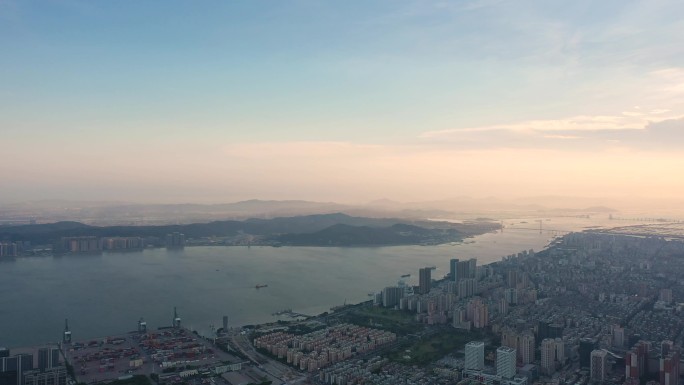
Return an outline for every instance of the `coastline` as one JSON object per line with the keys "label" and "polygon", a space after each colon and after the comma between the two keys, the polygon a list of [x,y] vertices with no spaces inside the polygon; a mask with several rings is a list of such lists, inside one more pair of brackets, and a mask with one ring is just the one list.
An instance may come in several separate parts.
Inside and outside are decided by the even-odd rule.
{"label": "coastline", "polygon": [[[143,315],[151,326],[165,324],[165,314],[175,306],[179,306],[188,325],[202,334],[208,334],[210,324],[221,325],[221,315],[229,315],[230,327],[277,322],[271,314],[286,307],[305,314],[319,314],[339,305],[368,301],[368,292],[376,292],[403,279],[408,285],[417,285],[419,267],[438,266],[435,276],[439,279],[445,274],[449,258],[476,258],[480,266],[500,261],[502,257],[523,250],[543,250],[551,246],[552,234],[506,227],[503,232],[487,233],[473,237],[464,242],[426,246],[330,247],[227,247],[189,246],[183,250],[147,249],[133,253],[104,252],[96,257],[74,254],[53,258],[18,258],[0,268],[0,278],[6,287],[36,287],[31,290],[18,290],[16,299],[9,298],[6,303],[7,312],[0,323],[12,337],[4,339],[0,344],[12,346],[29,346],[56,339],[64,318],[74,318],[77,336],[96,337],[105,334],[120,334],[129,328],[125,327]],[[54,319],[39,332],[34,334],[31,323],[23,322],[18,314],[31,310],[39,318]],[[32,299],[44,301],[45,296],[52,298],[48,307],[26,309],[22,303]],[[570,223],[563,222],[555,228],[573,228],[581,231],[586,225],[595,225],[594,221],[583,220]],[[47,282],[64,285],[64,290],[55,292]],[[253,288],[258,284],[268,284],[269,288],[257,291]],[[330,271],[335,271],[334,281],[327,281]],[[112,306],[121,310],[109,317]],[[123,280],[131,283],[122,287]],[[399,277],[412,272],[410,277]]]}

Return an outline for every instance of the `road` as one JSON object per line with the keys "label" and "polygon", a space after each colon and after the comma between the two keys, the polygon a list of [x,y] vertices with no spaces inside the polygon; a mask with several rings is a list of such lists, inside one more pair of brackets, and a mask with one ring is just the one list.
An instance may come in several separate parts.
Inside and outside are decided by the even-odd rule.
{"label": "road", "polygon": [[280,362],[272,359],[261,354],[253,347],[246,335],[237,332],[230,335],[231,344],[251,361],[257,365],[262,370],[272,376],[279,379],[284,383],[291,384],[306,384],[307,376]]}

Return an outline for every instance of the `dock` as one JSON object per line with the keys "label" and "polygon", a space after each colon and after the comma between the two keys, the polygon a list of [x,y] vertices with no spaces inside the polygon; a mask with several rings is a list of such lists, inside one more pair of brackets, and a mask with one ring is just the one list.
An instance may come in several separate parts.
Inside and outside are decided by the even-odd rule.
{"label": "dock", "polygon": [[284,309],[279,311],[272,313],[272,316],[278,317],[279,316],[286,316],[292,318],[308,318],[312,317],[312,316],[296,312],[295,312],[291,309]]}

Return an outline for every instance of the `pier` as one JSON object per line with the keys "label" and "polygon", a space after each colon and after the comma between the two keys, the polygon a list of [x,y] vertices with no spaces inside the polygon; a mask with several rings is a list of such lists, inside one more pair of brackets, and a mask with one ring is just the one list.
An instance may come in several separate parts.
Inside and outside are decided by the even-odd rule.
{"label": "pier", "polygon": [[272,312],[272,316],[278,317],[279,316],[287,316],[291,318],[308,318],[313,317],[313,316],[308,315],[296,312],[295,312],[291,309],[282,309],[284,310],[277,311],[273,313]]}

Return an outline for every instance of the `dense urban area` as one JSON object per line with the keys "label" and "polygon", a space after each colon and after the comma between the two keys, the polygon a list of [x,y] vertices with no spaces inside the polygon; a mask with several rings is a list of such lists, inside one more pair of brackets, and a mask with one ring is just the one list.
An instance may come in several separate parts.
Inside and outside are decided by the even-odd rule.
{"label": "dense urban area", "polygon": [[0,385],[684,385],[684,0],[28,0],[0,0]]}
{"label": "dense urban area", "polygon": [[[434,277],[434,265],[418,270],[419,286],[411,286],[402,281],[377,291],[368,302],[337,307],[315,317],[307,317],[288,309],[281,313],[292,318],[269,324],[229,328],[226,321],[212,336],[202,336],[183,327],[180,316],[175,310],[169,326],[150,330],[144,320],[138,320],[138,330],[127,335],[87,341],[72,341],[72,331],[66,322],[61,344],[30,348],[12,349],[0,348],[0,385],[56,385],[108,382],[118,385],[135,384],[241,385],[252,384],[324,384],[347,385],[374,384],[484,384],[489,385],[574,384],[676,385],[680,383],[681,351],[684,335],[683,301],[684,243],[680,238],[628,232],[624,228],[620,231],[587,231],[558,237],[547,249],[538,252],[528,250],[505,256],[498,262],[478,267],[476,258],[451,259],[446,277]],[[124,240],[96,241],[85,239],[67,239],[62,247],[73,250],[85,247],[113,247]],[[168,247],[182,246],[186,241],[181,233],[173,233],[165,239]],[[3,244],[3,253],[14,246]]]}

